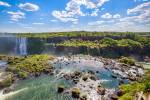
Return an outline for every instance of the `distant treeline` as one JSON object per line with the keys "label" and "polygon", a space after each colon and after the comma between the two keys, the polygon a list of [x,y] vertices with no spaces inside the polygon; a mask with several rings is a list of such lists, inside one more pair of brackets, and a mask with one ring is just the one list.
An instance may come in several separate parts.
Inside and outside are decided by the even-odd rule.
{"label": "distant treeline", "polygon": [[74,31],[72,32],[59,32],[45,33],[16,33],[15,35],[19,36],[20,37],[33,37],[38,38],[36,37],[41,38],[46,38],[61,37],[87,37],[88,35],[88,37],[92,36],[90,37],[97,36],[112,36],[121,37],[125,37],[133,35],[139,35],[144,37],[148,37],[146,36],[150,37],[150,32],[93,32],[79,31]]}

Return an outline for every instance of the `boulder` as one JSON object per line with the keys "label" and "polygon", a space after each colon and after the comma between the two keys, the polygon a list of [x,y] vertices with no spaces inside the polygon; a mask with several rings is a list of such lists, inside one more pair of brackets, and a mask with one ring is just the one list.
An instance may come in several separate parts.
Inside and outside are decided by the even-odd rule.
{"label": "boulder", "polygon": [[79,79],[73,79],[73,81],[76,85],[79,81]]}
{"label": "boulder", "polygon": [[9,86],[13,83],[13,77],[12,73],[6,72],[2,72],[0,76],[0,89],[2,89]]}
{"label": "boulder", "polygon": [[89,78],[92,80],[96,81],[96,79],[97,79],[95,75],[91,75]]}
{"label": "boulder", "polygon": [[125,83],[123,82],[125,81],[121,80],[119,81],[119,85],[121,85]]}
{"label": "boulder", "polygon": [[88,78],[88,76],[84,76],[83,75],[82,80],[86,81]]}
{"label": "boulder", "polygon": [[67,80],[71,79],[69,78],[71,77],[67,74],[63,75],[63,77]]}
{"label": "boulder", "polygon": [[79,98],[80,96],[80,89],[78,88],[73,88],[71,94],[72,92],[72,97],[75,98]]}
{"label": "boulder", "polygon": [[95,74],[95,72],[91,70],[89,70],[88,73],[91,74]]}
{"label": "boulder", "polygon": [[61,85],[62,86],[58,86],[57,92],[60,93],[62,93],[64,91],[65,87]]}
{"label": "boulder", "polygon": [[118,100],[118,96],[116,94],[112,94],[111,97],[112,100]]}
{"label": "boulder", "polygon": [[118,90],[117,93],[118,96],[121,96],[125,93],[121,90]]}
{"label": "boulder", "polygon": [[144,58],[145,63],[146,62],[150,62],[150,57],[146,56]]}
{"label": "boulder", "polygon": [[81,95],[80,98],[80,100],[87,100],[87,95]]}
{"label": "boulder", "polygon": [[99,71],[96,71],[96,73],[99,73]]}
{"label": "boulder", "polygon": [[111,74],[112,78],[117,78],[117,76],[113,74],[112,75]]}
{"label": "boulder", "polygon": [[98,85],[97,89],[97,93],[101,95],[105,95],[106,90],[104,89],[106,88],[100,87]]}
{"label": "boulder", "polygon": [[10,88],[5,88],[3,92],[3,94],[6,94],[12,91],[12,89]]}

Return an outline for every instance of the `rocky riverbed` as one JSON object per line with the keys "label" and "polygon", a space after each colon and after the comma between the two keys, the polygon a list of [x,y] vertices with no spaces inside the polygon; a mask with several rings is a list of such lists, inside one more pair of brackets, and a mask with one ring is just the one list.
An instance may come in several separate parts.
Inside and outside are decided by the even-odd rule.
{"label": "rocky riverbed", "polygon": [[[143,69],[141,66],[137,65],[136,64],[131,66],[127,64],[121,63],[118,60],[102,58],[103,57],[99,57],[85,56],[78,55],[74,56],[66,56],[56,57],[48,62],[53,65],[54,69],[50,74],[50,75],[54,76],[56,80],[63,79],[72,83],[72,86],[68,88],[62,85],[61,86],[57,86],[56,91],[57,89],[58,94],[60,93],[64,95],[69,95],[73,98],[83,100],[102,100],[109,99],[116,100],[121,93],[118,89],[119,85],[128,83],[140,79],[144,73]],[[11,75],[9,72],[9,74],[2,71],[1,76],[5,75],[4,76],[6,77],[0,77],[0,85],[3,82],[4,78]],[[10,90],[5,88],[4,90],[3,88],[3,95],[4,93],[6,94],[13,90],[14,89]],[[0,66],[4,66],[4,62],[3,65],[1,63]],[[7,66],[6,64],[5,62],[5,66]],[[10,86],[9,83],[8,86]],[[119,91],[119,95],[118,94]]]}
{"label": "rocky riverbed", "polygon": [[[75,87],[77,93],[75,97],[75,98],[79,98],[83,100],[96,100],[113,99],[117,99],[118,97],[117,92],[119,91],[117,87],[111,88],[103,87],[103,85],[106,81],[107,82],[110,84],[112,83],[110,82],[114,79],[118,80],[113,84],[118,84],[116,86],[138,80],[140,78],[141,78],[144,73],[143,69],[141,66],[137,65],[132,66],[125,64],[121,63],[117,60],[101,58],[102,57],[94,57],[88,56],[84,57],[78,56],[74,56],[70,57],[59,57],[54,60],[54,63],[58,69],[63,69],[63,71],[58,72],[59,75],[63,76],[66,80],[70,80],[74,82],[76,84],[71,89],[67,89],[65,93],[69,93],[73,95],[72,92],[72,91]],[[108,75],[109,78],[106,78],[106,80],[102,79],[104,78],[98,75],[102,73],[105,73],[105,71],[111,72]],[[66,72],[64,69],[66,68],[68,69]],[[70,71],[69,71],[70,68],[72,70]],[[84,99],[83,97],[84,95]]]}

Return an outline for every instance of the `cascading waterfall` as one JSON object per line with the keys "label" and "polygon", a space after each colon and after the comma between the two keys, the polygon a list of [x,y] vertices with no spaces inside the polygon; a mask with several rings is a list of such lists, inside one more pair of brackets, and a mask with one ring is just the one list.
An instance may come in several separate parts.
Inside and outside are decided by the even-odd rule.
{"label": "cascading waterfall", "polygon": [[17,43],[16,47],[17,45],[16,52],[17,54],[22,55],[27,55],[27,38],[17,38],[16,41],[16,45]]}
{"label": "cascading waterfall", "polygon": [[21,38],[20,41],[19,50],[21,55],[26,55],[27,53],[27,46],[26,42],[27,44],[27,39],[25,38]]}

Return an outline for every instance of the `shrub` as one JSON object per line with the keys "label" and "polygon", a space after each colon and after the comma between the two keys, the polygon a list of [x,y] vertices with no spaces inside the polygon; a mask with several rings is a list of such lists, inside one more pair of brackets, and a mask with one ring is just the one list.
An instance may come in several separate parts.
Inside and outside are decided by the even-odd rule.
{"label": "shrub", "polygon": [[101,40],[100,39],[100,43],[102,46],[111,47],[118,45],[117,44],[117,40],[115,40],[111,38],[105,38]]}
{"label": "shrub", "polygon": [[133,66],[134,64],[135,66],[135,62],[134,59],[126,57],[123,57],[119,59],[119,62]]}
{"label": "shrub", "polygon": [[16,74],[21,78],[25,78],[30,74],[34,75],[39,74],[45,71],[45,70],[49,70],[53,69],[52,64],[51,66],[48,62],[48,60],[52,60],[53,58],[53,57],[46,55],[31,55],[33,56],[21,57],[17,59],[14,59],[9,65],[7,69],[7,71],[9,71],[15,74]]}
{"label": "shrub", "polygon": [[144,86],[144,91],[146,92],[150,92],[150,81],[146,81],[144,84],[145,88]]}
{"label": "shrub", "polygon": [[18,77],[24,79],[26,79],[28,76],[27,72],[20,71],[19,73],[18,71]]}

